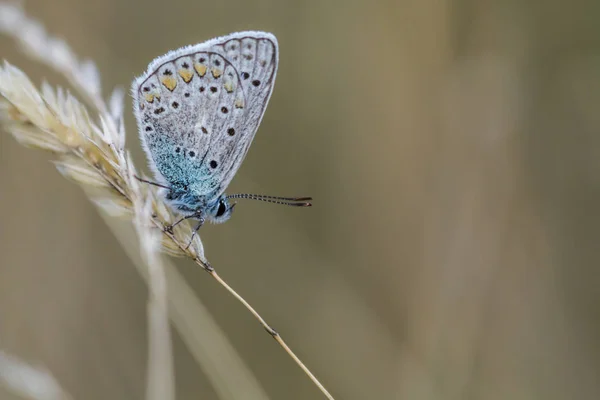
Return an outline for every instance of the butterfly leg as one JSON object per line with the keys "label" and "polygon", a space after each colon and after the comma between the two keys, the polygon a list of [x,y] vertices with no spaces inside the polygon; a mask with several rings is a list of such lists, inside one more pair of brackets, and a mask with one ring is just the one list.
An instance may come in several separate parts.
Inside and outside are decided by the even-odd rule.
{"label": "butterfly leg", "polygon": [[194,230],[191,237],[189,242],[186,248],[186,250],[190,247],[198,231],[204,223],[205,221],[205,219],[202,215],[199,219],[199,221]]}
{"label": "butterfly leg", "polygon": [[198,219],[204,222],[204,217],[202,212],[200,211],[195,212],[195,213],[181,218],[173,224],[165,226],[164,230],[169,233],[173,234],[173,228],[182,222],[188,219]]}
{"label": "butterfly leg", "polygon": [[181,218],[173,224],[165,227],[165,231],[169,233],[173,234],[173,227],[174,227],[185,220],[194,218],[198,220],[198,223],[194,229],[189,242],[185,249],[186,251],[190,247],[198,231],[205,221],[205,218],[203,212],[199,210],[193,214],[186,216]]}
{"label": "butterfly leg", "polygon": [[189,217],[183,217],[174,223],[169,225],[165,225],[164,227],[164,231],[168,233],[173,234],[173,228],[183,221],[191,217],[187,216]]}

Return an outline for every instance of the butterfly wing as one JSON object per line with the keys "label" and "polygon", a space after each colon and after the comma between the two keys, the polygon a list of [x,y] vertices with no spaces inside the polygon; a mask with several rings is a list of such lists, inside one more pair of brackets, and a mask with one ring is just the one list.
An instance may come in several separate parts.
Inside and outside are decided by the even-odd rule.
{"label": "butterfly wing", "polygon": [[141,139],[157,179],[171,186],[186,187],[196,195],[205,196],[208,202],[222,194],[241,165],[260,123],[273,89],[278,63],[278,47],[276,38],[272,34],[261,32],[238,32],[199,44],[172,51],[152,62],[146,73],[133,82],[134,109]]}

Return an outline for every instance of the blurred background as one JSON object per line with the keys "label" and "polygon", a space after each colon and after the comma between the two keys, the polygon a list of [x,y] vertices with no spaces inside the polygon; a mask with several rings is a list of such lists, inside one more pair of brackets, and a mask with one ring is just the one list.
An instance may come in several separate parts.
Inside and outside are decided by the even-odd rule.
{"label": "blurred background", "polygon": [[[151,59],[174,48],[243,29],[273,31],[280,43],[280,66],[274,93],[253,146],[228,191],[314,197],[313,209],[294,209],[253,202],[240,203],[229,223],[201,228],[207,257],[225,279],[265,316],[337,399],[591,399],[600,397],[600,135],[600,4],[596,1],[431,1],[427,0],[365,1],[286,1],[28,0],[24,9],[45,25],[49,33],[64,38],[80,57],[96,60],[107,95],[115,84],[128,88],[133,77],[142,73]],[[48,161],[51,155],[23,148],[2,131],[0,147],[0,349],[47,368],[76,399],[143,399],[147,354],[146,285],[123,248],[78,186],[62,178]],[[319,399],[324,397],[243,308],[189,259],[171,259],[264,391],[264,399]],[[177,399],[223,399],[210,376],[210,361],[198,362],[177,330],[173,330]],[[53,72],[23,56],[9,38],[1,37],[0,54],[39,83],[44,77],[54,84],[65,84]],[[128,101],[126,115],[129,142],[140,168],[146,166]],[[238,378],[233,373],[226,385],[236,386]]]}

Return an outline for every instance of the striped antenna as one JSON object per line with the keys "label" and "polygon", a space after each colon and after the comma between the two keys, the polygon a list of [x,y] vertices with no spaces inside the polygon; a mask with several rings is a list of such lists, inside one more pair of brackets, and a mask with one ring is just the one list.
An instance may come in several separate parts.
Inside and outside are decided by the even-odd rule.
{"label": "striped antenna", "polygon": [[303,207],[309,207],[313,205],[309,201],[313,199],[310,197],[283,197],[263,195],[251,194],[234,194],[226,196],[226,199],[246,199],[262,201],[270,203],[292,206]]}

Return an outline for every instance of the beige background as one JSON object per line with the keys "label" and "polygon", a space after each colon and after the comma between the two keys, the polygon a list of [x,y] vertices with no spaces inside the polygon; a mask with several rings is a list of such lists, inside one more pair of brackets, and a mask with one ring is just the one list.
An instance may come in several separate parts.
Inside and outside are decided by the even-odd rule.
{"label": "beige background", "polygon": [[[315,197],[313,209],[292,209],[251,202],[240,203],[229,223],[201,229],[208,257],[224,277],[266,316],[338,399],[590,399],[600,397],[600,211],[600,24],[600,4],[596,1],[437,1],[425,0],[369,1],[253,1],[147,0],[125,1],[29,0],[25,10],[45,23],[49,32],[66,39],[78,55],[97,61],[106,93],[115,85],[127,86],[152,58],[174,48],[238,30],[259,29],[275,32],[281,47],[280,68],[274,94],[256,140],[229,191]],[[0,140],[0,348],[48,368],[76,399],[143,399],[146,368],[146,287],[122,249],[78,187],[62,178],[51,166],[48,154],[24,149],[3,133]],[[318,399],[322,397],[302,373],[237,302],[189,260],[175,260],[178,267],[272,399]],[[174,332],[178,399],[218,399],[209,379]],[[39,84],[43,76],[54,83],[63,83],[56,75],[19,54],[11,40],[1,37],[0,55],[23,69]],[[140,167],[145,163],[128,107],[128,139]]]}

